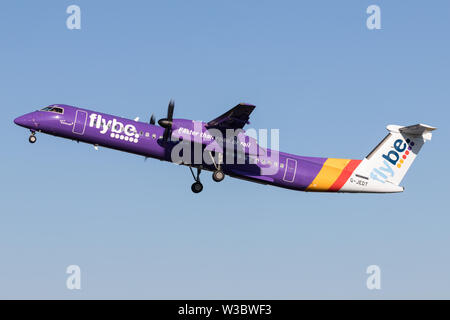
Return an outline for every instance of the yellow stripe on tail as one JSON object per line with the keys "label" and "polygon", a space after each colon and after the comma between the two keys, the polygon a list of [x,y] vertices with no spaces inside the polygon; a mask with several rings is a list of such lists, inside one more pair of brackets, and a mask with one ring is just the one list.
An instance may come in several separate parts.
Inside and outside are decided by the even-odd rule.
{"label": "yellow stripe on tail", "polygon": [[316,177],[306,189],[306,191],[327,191],[339,177],[343,170],[347,165],[350,161],[350,159],[342,159],[328,158],[325,162],[322,168]]}

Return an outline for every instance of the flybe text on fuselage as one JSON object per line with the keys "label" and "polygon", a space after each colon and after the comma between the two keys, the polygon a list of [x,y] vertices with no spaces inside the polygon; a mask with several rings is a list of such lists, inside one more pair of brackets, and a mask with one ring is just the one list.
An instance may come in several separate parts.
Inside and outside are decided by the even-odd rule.
{"label": "flybe text on fuselage", "polygon": [[131,124],[127,124],[125,125],[121,122],[114,118],[111,120],[107,120],[100,115],[92,112],[89,116],[89,127],[93,128],[97,128],[101,134],[106,134],[109,130],[111,137],[132,142],[136,142],[139,137],[135,126]]}

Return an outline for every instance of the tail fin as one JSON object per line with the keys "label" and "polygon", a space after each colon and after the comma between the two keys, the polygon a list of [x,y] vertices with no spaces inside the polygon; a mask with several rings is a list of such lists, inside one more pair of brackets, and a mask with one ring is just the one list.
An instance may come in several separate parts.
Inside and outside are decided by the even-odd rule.
{"label": "tail fin", "polygon": [[426,125],[419,124],[415,125],[409,126],[388,125],[387,129],[389,133],[369,154],[362,162],[355,173],[369,178],[384,184],[388,182],[394,185],[398,186],[407,172],[423,145],[427,140],[431,140],[432,132],[436,128]]}

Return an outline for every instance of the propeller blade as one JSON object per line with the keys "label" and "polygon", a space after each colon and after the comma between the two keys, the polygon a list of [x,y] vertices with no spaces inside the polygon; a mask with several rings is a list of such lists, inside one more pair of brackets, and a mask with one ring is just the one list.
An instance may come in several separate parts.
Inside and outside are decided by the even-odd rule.
{"label": "propeller blade", "polygon": [[170,100],[168,107],[167,119],[170,121],[172,121],[173,117],[174,107],[174,101],[172,100]]}
{"label": "propeller blade", "polygon": [[158,123],[161,127],[165,128],[163,136],[163,141],[167,141],[169,138],[171,134],[173,117],[174,109],[174,101],[170,100],[168,107],[167,116],[167,118],[159,119]]}
{"label": "propeller blade", "polygon": [[171,130],[169,128],[165,128],[163,135],[163,141],[168,141],[170,133]]}

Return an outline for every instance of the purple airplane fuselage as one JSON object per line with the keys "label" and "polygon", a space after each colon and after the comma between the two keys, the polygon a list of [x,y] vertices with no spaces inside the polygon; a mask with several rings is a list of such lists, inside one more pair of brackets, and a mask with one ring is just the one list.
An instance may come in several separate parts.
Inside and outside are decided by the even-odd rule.
{"label": "purple airplane fuselage", "polygon": [[[146,123],[67,105],[57,104],[18,117],[14,121],[17,125],[27,128],[31,131],[30,142],[36,142],[35,133],[39,132],[94,145],[132,153],[145,157],[172,162],[189,166],[196,182],[197,188],[192,187],[193,192],[199,192],[203,189],[199,177],[201,169],[223,174],[212,177],[216,181],[221,181],[225,175],[254,182],[303,191],[344,192],[401,192],[404,188],[387,184],[383,185],[366,176],[358,175],[356,171],[362,160],[298,156],[260,147],[255,139],[246,135],[243,129],[235,138],[233,146],[237,145],[241,147],[241,152],[230,152],[227,147],[210,148],[219,141],[214,134],[210,134],[214,126],[218,127],[221,125],[232,126],[241,121],[248,123],[248,116],[255,106],[240,104],[222,116],[208,123],[184,119],[163,119],[159,123],[163,125],[170,122],[170,137],[166,137],[165,132],[166,128],[150,123]],[[202,155],[211,155],[212,161],[207,161],[207,156],[195,161],[192,154],[186,162],[186,157],[174,161],[174,152],[180,143],[189,143],[193,146],[200,146]],[[213,160],[217,153],[222,153],[222,162]],[[198,170],[197,177],[193,174],[192,167]],[[227,155],[231,153],[235,155],[229,159]],[[185,156],[186,148],[181,153]]]}

